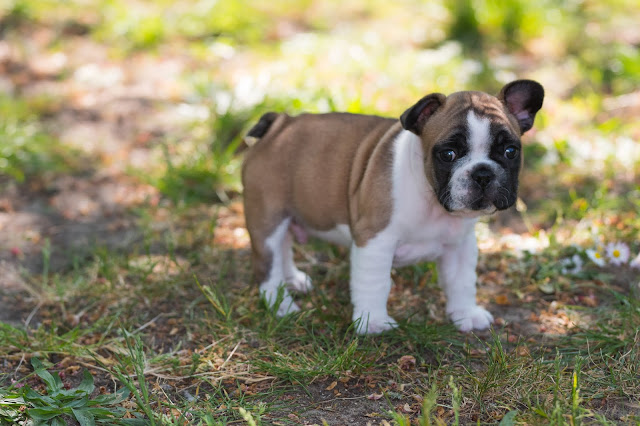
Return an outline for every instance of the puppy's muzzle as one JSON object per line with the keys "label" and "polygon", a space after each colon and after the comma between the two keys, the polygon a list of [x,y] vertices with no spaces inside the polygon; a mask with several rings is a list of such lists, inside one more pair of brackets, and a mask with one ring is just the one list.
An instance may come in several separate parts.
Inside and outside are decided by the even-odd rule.
{"label": "puppy's muzzle", "polygon": [[472,180],[477,183],[482,191],[485,191],[486,189],[492,182],[496,177],[494,172],[490,168],[485,166],[481,166],[471,173]]}

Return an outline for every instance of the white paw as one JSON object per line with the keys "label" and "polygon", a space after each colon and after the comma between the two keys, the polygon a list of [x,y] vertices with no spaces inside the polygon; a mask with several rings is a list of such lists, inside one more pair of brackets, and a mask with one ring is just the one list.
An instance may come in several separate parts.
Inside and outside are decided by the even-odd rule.
{"label": "white paw", "polygon": [[[278,306],[276,315],[279,317],[282,317],[288,314],[300,311],[300,309],[291,296],[287,290],[283,288],[282,291],[282,300]],[[260,293],[262,297],[264,297],[265,301],[269,307],[273,307],[277,303],[278,297],[278,289],[261,289]]]}
{"label": "white paw", "polygon": [[494,320],[492,314],[482,307],[476,305],[467,309],[454,310],[448,313],[451,319],[460,331],[466,332],[473,330],[481,330],[489,328]]}
{"label": "white paw", "polygon": [[302,293],[306,293],[313,288],[311,279],[307,274],[301,271],[296,269],[293,273],[293,275],[289,277],[285,280],[288,285],[289,289]]}
{"label": "white paw", "polygon": [[278,308],[277,313],[277,317],[283,317],[287,315],[293,313],[301,311],[299,307],[289,296],[289,300],[284,299]]}
{"label": "white paw", "polygon": [[368,312],[361,312],[353,315],[353,321],[356,322],[356,332],[361,335],[368,334],[378,334],[392,329],[397,326],[397,322],[391,317],[386,314],[382,315],[375,315]]}

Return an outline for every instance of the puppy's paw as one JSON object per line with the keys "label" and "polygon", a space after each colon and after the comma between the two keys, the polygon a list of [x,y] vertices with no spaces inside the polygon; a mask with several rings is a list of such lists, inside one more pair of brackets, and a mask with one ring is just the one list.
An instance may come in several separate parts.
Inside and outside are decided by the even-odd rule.
{"label": "puppy's paw", "polygon": [[300,310],[299,306],[294,302],[292,298],[289,297],[289,300],[283,300],[279,307],[278,308],[277,313],[277,317],[283,317],[287,315],[292,313],[299,312]]}
{"label": "puppy's paw", "polygon": [[276,289],[266,288],[261,288],[260,295],[264,298],[264,302],[271,308],[280,300],[280,303],[276,311],[277,317],[283,317],[288,314],[300,311],[300,309],[286,289],[281,287]]}
{"label": "puppy's paw", "polygon": [[356,324],[356,332],[361,335],[368,334],[378,334],[392,329],[397,327],[397,322],[391,317],[385,313],[384,315],[375,315],[369,312],[361,312],[361,313],[353,315],[353,320]]}
{"label": "puppy's paw", "polygon": [[483,330],[489,328],[494,320],[492,315],[484,308],[476,305],[467,309],[455,310],[448,313],[451,319],[460,331],[464,332],[468,332],[472,330]]}
{"label": "puppy's paw", "polygon": [[313,287],[312,282],[309,276],[305,273],[301,271],[296,269],[293,273],[293,275],[289,277],[285,280],[288,285],[289,289],[302,293],[306,293],[310,291]]}

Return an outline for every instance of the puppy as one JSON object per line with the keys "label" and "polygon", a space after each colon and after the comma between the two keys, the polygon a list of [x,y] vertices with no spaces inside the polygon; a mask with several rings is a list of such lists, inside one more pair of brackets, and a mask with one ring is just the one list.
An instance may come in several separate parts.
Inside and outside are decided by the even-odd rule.
{"label": "puppy", "polygon": [[496,97],[477,91],[456,92],[448,96],[438,93],[425,96],[396,119],[346,113],[304,114],[295,117],[269,112],[248,133],[247,142],[252,145],[245,157],[242,172],[246,225],[251,238],[253,270],[262,294],[270,305],[275,304],[279,287],[286,284],[277,312],[280,316],[299,310],[287,289],[308,292],[312,287],[310,278],[294,264],[292,246],[294,235],[301,243],[311,236],[350,247],[350,286],[354,320],[359,333],[381,333],[397,324],[387,313],[387,301],[391,286],[390,268],[425,261],[436,261],[439,283],[447,297],[446,312],[461,331],[488,328],[493,321],[492,315],[476,303],[476,269],[478,254],[474,226],[478,218],[511,207],[517,199],[518,178],[522,163],[521,135],[532,127],[536,113],[542,107],[544,91],[539,83],[529,80],[517,80],[504,86]]}

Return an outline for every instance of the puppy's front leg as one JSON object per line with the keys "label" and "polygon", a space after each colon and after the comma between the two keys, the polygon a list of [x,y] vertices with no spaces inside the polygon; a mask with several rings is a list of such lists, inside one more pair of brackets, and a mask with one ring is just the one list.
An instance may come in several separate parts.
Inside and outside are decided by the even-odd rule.
{"label": "puppy's front leg", "polygon": [[458,245],[446,247],[444,252],[437,262],[439,283],[445,292],[447,300],[446,311],[459,330],[466,332],[476,329],[480,330],[488,328],[493,321],[492,315],[485,309],[476,304],[476,282],[477,278],[476,271],[478,252],[476,238],[471,231],[464,241]]}
{"label": "puppy's front leg", "polygon": [[350,280],[351,298],[353,306],[353,322],[357,321],[357,333],[362,334],[376,334],[392,328],[396,325],[396,321],[387,314],[387,302],[391,286],[390,274],[394,255],[395,245],[388,241],[384,241],[377,237],[367,242],[365,246],[359,247],[353,242],[351,249],[351,276]]}

